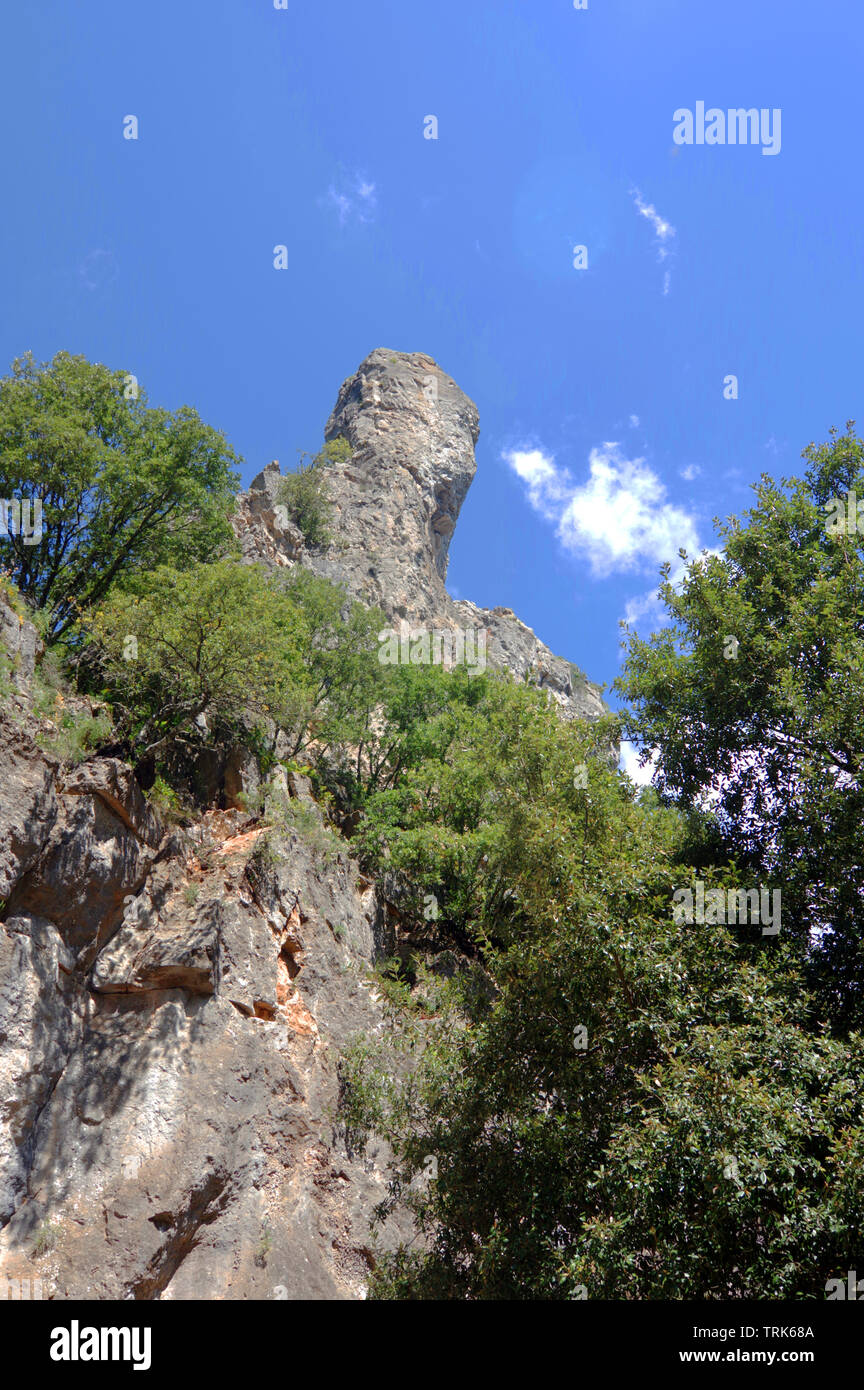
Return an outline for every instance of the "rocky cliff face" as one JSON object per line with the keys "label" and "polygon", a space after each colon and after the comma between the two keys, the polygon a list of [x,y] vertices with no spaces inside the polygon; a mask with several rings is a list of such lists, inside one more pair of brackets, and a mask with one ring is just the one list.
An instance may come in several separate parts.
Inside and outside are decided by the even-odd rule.
{"label": "rocky cliff face", "polygon": [[[162,824],[143,796],[130,768],[113,757],[91,757],[73,769],[57,750],[62,696],[47,716],[34,710],[33,687],[40,646],[35,629],[0,593],[0,676],[10,666],[0,712],[0,1277],[41,1280],[46,1296],[62,1299],[362,1298],[374,1253],[369,1218],[387,1193],[383,1147],[359,1158],[346,1149],[336,1121],[339,1054],[351,1040],[384,1030],[384,1014],[368,968],[377,955],[393,950],[387,905],[347,852],[325,834],[266,831],[239,810],[207,811],[187,830]],[[600,696],[505,609],[486,611],[448,597],[445,587],[449,541],[475,470],[476,409],[427,356],[378,351],[342,386],[326,435],[348,439],[352,456],[329,471],[336,537],[325,551],[311,551],[278,511],[279,466],[267,468],[238,501],[236,524],[246,558],[284,566],[303,564],[410,624],[486,628],[490,658],[547,686],[566,713],[600,714]],[[285,786],[313,827],[317,809],[302,778],[291,776]],[[412,1233],[399,1208],[376,1238],[385,1246]]]}
{"label": "rocky cliff face", "polygon": [[605,711],[599,691],[565,660],[553,654],[507,607],[487,610],[449,596],[445,588],[450,540],[476,469],[474,449],[479,434],[477,408],[429,356],[376,349],[342,386],[325,431],[325,438],[345,437],[352,450],[349,460],[327,466],[327,486],[332,502],[333,543],[320,551],[309,549],[279,508],[280,466],[271,463],[239,498],[235,526],[246,558],[284,566],[300,563],[343,587],[361,601],[381,608],[393,620],[429,628],[486,632],[488,660],[546,688],[565,713],[594,719]]}
{"label": "rocky cliff face", "polygon": [[376,893],[348,856],[293,832],[269,837],[239,812],[208,812],[190,832],[166,829],[147,806],[128,766],[98,757],[68,774],[46,746],[58,731],[53,720],[33,716],[28,693],[37,641],[34,629],[2,603],[0,629],[9,649],[24,653],[0,727],[0,900],[0,1278],[41,1279],[45,1295],[57,1298],[361,1298],[372,1257],[371,1212],[386,1194],[382,1155],[351,1158],[336,1133],[337,1058],[348,1040],[382,1028],[382,1008],[367,971],[384,927]]}

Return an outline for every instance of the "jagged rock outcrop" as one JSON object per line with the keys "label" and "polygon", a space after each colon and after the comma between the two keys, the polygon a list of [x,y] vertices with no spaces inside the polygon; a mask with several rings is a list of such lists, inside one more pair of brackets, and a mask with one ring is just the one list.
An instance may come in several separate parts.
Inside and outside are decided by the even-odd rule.
{"label": "jagged rock outcrop", "polygon": [[[371,1256],[370,1213],[386,1194],[383,1150],[362,1160],[347,1153],[336,1128],[338,1054],[350,1040],[382,1029],[382,1006],[367,973],[382,926],[376,893],[344,850],[294,830],[269,834],[238,811],[209,812],[188,832],[164,828],[147,805],[128,767],[114,759],[94,758],[71,772],[41,744],[52,724],[29,713],[25,682],[0,719],[3,778],[0,806],[0,1277],[41,1280],[45,1295],[56,1298],[334,1299],[363,1297]],[[0,632],[17,632],[4,603],[0,602]]]}
{"label": "jagged rock outcrop", "polygon": [[343,587],[354,597],[382,609],[392,621],[437,629],[485,631],[488,659],[548,690],[566,714],[596,718],[606,710],[599,692],[571,663],[553,654],[509,608],[484,609],[449,596],[445,588],[450,540],[476,469],[474,450],[479,433],[477,407],[428,355],[376,349],[343,385],[325,430],[327,440],[342,436],[351,447],[350,459],[328,465],[327,488],[332,504],[332,542],[322,550],[310,549],[279,507],[280,469],[275,462],[267,466],[238,500],[235,526],[245,558],[283,566],[302,564]]}

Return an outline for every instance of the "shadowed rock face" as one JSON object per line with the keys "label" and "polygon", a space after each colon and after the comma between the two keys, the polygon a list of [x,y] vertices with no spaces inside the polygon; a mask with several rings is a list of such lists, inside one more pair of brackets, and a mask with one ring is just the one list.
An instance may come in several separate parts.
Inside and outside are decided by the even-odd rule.
{"label": "shadowed rock face", "polygon": [[425,354],[375,349],[343,384],[324,433],[327,439],[345,438],[353,451],[348,461],[328,466],[327,485],[332,504],[332,542],[323,550],[310,550],[295,527],[284,523],[276,509],[281,475],[277,464],[269,464],[239,499],[235,525],[245,558],[283,566],[300,563],[345,588],[352,596],[381,609],[393,620],[431,628],[486,631],[488,660],[549,690],[567,716],[599,717],[605,710],[599,691],[566,661],[554,655],[508,608],[482,609],[469,602],[452,600],[445,588],[450,541],[465,497],[476,472],[474,449],[479,434],[477,408],[458,386]]}

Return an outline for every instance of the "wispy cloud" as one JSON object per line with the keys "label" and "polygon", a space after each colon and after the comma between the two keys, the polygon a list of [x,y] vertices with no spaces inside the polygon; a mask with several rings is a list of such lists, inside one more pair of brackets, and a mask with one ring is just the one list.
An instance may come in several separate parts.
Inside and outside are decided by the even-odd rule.
{"label": "wispy cloud", "polygon": [[336,177],[329,187],[323,202],[336,211],[340,225],[344,225],[350,221],[365,223],[373,221],[377,211],[377,198],[376,185],[357,173],[344,170],[340,167]]}
{"label": "wispy cloud", "polygon": [[87,253],[78,267],[78,278],[83,287],[89,291],[99,290],[113,283],[119,277],[119,265],[112,251],[102,248],[97,248]]}
{"label": "wispy cloud", "polygon": [[[652,589],[630,599],[625,603],[624,620],[628,627],[654,631],[668,624],[669,620],[667,612],[656,591]],[[672,580],[680,578],[682,567],[679,559],[677,568],[673,571]]]}
{"label": "wispy cloud", "polygon": [[665,271],[663,283],[663,294],[668,295],[671,282],[671,259],[674,255],[675,247],[676,230],[669,221],[662,217],[653,204],[646,203],[639,189],[633,187],[630,191],[635,206],[640,215],[650,223],[653,229],[659,262],[670,262]]}
{"label": "wispy cloud", "polygon": [[693,481],[696,477],[700,475],[701,471],[700,466],[691,463],[680,470],[680,477],[686,481]]}
{"label": "wispy cloud", "polygon": [[638,189],[632,189],[631,194],[638,212],[650,222],[654,229],[655,235],[660,247],[658,259],[663,260],[669,255],[669,249],[665,244],[676,236],[676,230],[670,223],[659,214],[653,205],[646,203]]}

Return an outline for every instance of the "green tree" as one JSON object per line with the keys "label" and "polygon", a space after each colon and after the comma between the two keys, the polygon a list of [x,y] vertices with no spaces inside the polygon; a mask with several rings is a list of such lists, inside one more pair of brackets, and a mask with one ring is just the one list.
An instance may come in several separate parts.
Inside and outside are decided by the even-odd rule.
{"label": "green tree", "polygon": [[117,726],[135,757],[163,760],[182,743],[239,741],[271,722],[280,727],[292,727],[305,710],[310,689],[303,657],[303,615],[284,589],[261,568],[226,560],[179,570],[164,565],[131,578],[127,588],[115,588],[101,606],[89,612],[84,629],[89,644],[84,652],[92,675],[111,704]]}
{"label": "green tree", "polygon": [[316,744],[318,751],[326,750],[344,755],[349,748],[361,741],[372,722],[380,688],[376,635],[386,620],[383,614],[348,598],[341,588],[299,567],[286,577],[274,580],[299,613],[305,678],[305,701],[293,724],[284,724],[294,756]]}
{"label": "green tree", "polygon": [[[543,796],[546,742],[565,737],[555,712],[543,696],[500,673],[477,676],[458,669],[448,674],[436,668],[394,668],[392,685],[383,702],[382,747],[389,747],[386,772],[371,784],[356,838],[357,850],[372,869],[401,872],[421,896],[431,892],[439,903],[441,930],[448,930],[462,945],[492,938],[512,916],[512,904],[506,899],[507,877],[503,846],[516,850],[520,833],[509,825],[519,800],[515,788],[526,778],[536,796]],[[595,755],[607,736],[606,726],[595,726],[584,742]]]}
{"label": "green tree", "polygon": [[[641,1298],[824,1297],[825,1281],[851,1267],[862,1206],[863,1093],[856,1072],[857,1037],[835,1040],[825,1033],[794,943],[766,939],[750,927],[676,922],[672,894],[692,880],[693,819],[626,782],[608,763],[612,726],[562,725],[538,694],[502,682],[459,721],[454,737],[389,790],[372,797],[357,837],[376,865],[402,869],[437,896],[441,938],[454,931],[478,951],[489,978],[488,1007],[406,1030],[409,1049],[419,1061],[406,1082],[379,1082],[381,1059],[348,1056],[345,1086],[355,1101],[353,1133],[366,1125],[386,1134],[394,1148],[393,1192],[413,1205],[422,1239],[381,1260],[374,1288],[379,1297],[442,1298]],[[735,885],[736,865],[698,869],[709,884]],[[422,1182],[429,1155],[436,1159],[436,1178]]]}
{"label": "green tree", "polygon": [[301,719],[288,731],[293,756],[314,748],[324,782],[339,796],[343,810],[356,810],[378,791],[397,786],[409,768],[417,766],[428,752],[439,750],[452,739],[457,713],[478,706],[488,685],[485,677],[469,676],[464,667],[447,673],[439,665],[389,665],[381,663],[379,635],[388,624],[384,613],[348,599],[342,589],[300,567],[278,580],[302,616],[302,647],[307,683],[307,702]]}
{"label": "green tree", "polygon": [[859,1026],[864,1018],[864,955],[862,951],[864,835],[864,534],[858,530],[830,531],[831,501],[864,490],[864,446],[849,423],[846,434],[804,451],[810,465],[803,479],[776,481],[765,475],[756,487],[756,506],[719,527],[723,552],[691,563],[680,586],[672,585],[667,568],[660,591],[671,625],[646,641],[631,633],[626,673],[618,684],[630,707],[624,731],[645,749],[658,752],[658,789],[683,807],[713,805],[716,851],[737,863],[742,875],[771,881],[783,894],[783,932],[796,939],[821,987],[823,1004],[838,1026]]}
{"label": "green tree", "polygon": [[185,406],[173,413],[149,406],[144,391],[126,398],[128,375],[60,351],[50,364],[37,364],[29,354],[15,361],[11,375],[0,380],[0,497],[25,499],[41,505],[41,540],[31,545],[19,533],[0,541],[10,556],[7,566],[18,589],[32,605],[49,613],[48,639],[62,638],[82,610],[102,599],[116,581],[133,571],[165,563],[182,565],[213,558],[233,542],[229,519],[237,477],[232,469],[238,460],[221,433],[203,424],[194,410]]}
{"label": "green tree", "polygon": [[77,629],[83,675],[112,705],[118,727],[136,758],[164,757],[169,749],[185,742],[226,744],[251,739],[258,747],[265,732],[272,751],[277,730],[286,737],[289,757],[310,750],[316,759],[326,752],[342,755],[370,736],[383,683],[375,636],[385,618],[348,599],[343,590],[301,568],[287,576],[229,559],[179,570],[166,566],[129,576],[89,613]]}

